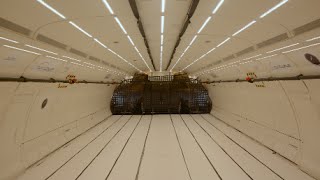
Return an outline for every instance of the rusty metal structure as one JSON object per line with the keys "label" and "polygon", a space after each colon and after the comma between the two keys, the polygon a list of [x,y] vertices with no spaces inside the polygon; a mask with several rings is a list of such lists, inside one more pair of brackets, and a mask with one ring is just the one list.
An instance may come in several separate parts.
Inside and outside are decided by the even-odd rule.
{"label": "rusty metal structure", "polygon": [[201,113],[210,113],[212,106],[212,104],[207,91],[200,81],[196,80],[192,80],[185,74],[162,76],[150,76],[143,74],[136,74],[132,79],[124,80],[115,90],[111,102],[111,110],[113,114],[178,114]]}

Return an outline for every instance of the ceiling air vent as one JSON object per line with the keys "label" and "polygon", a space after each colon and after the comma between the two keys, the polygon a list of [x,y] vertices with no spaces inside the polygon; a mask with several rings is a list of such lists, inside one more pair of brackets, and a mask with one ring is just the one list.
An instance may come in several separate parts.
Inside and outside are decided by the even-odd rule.
{"label": "ceiling air vent", "polygon": [[274,44],[284,40],[288,39],[288,37],[287,33],[282,33],[284,34],[281,34],[265,41],[261,43],[257,44],[258,48],[260,48]]}
{"label": "ceiling air vent", "polygon": [[230,60],[234,58],[235,56],[233,54],[227,57],[223,58],[223,62],[224,60],[225,62]]}
{"label": "ceiling air vent", "polygon": [[297,35],[307,32],[320,27],[320,19],[318,19],[309,23],[299,27],[293,30],[294,34]]}
{"label": "ceiling air vent", "polygon": [[31,34],[31,30],[28,29],[19,25],[4,19],[0,17],[0,26],[2,27],[18,33],[21,34],[28,36]]}
{"label": "ceiling air vent", "polygon": [[96,62],[100,62],[100,59],[96,58],[97,57],[90,56],[89,59],[95,61]]}
{"label": "ceiling air vent", "polygon": [[238,56],[241,56],[250,52],[254,51],[254,47],[252,46],[250,47],[249,47],[235,54]]}
{"label": "ceiling air vent", "polygon": [[57,41],[45,36],[41,34],[38,34],[37,39],[38,40],[45,43],[49,44],[58,48],[66,50],[67,47],[68,46]]}
{"label": "ceiling air vent", "polygon": [[73,53],[74,54],[78,55],[85,58],[87,57],[87,54],[81,51],[77,50],[73,48],[71,48],[69,52]]}

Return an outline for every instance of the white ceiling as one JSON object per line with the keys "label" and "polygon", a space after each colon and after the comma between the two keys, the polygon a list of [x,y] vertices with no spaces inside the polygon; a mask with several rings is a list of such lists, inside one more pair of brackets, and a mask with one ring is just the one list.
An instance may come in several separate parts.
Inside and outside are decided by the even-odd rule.
{"label": "white ceiling", "polygon": [[[149,72],[149,68],[154,71],[152,64],[142,37],[137,26],[137,21],[133,14],[128,0],[107,0],[114,12],[114,16],[110,13],[101,0],[65,0],[61,1],[51,0],[43,0],[49,5],[64,15],[66,19],[60,17],[35,0],[1,0],[0,17],[31,30],[33,34],[22,42],[31,44],[54,51],[59,51],[53,47],[31,40],[36,38],[37,34],[42,34],[66,45],[119,67],[119,71],[132,74],[138,71]],[[291,0],[262,19],[258,17],[283,0],[225,0],[215,15],[211,13],[221,0],[200,0],[197,8],[175,54],[169,69],[172,68],[202,25],[209,16],[213,16],[195,41],[173,69],[174,73],[190,65],[185,71],[191,74],[198,74],[206,70],[223,65],[224,63],[212,66],[212,64],[228,56],[281,34],[288,33],[292,39],[263,49],[257,49],[253,52],[231,60],[227,63],[234,62],[242,58],[249,57],[265,50],[288,45],[294,42],[305,41],[299,37],[293,37],[292,30],[320,18],[319,8],[320,0]],[[136,0],[137,6],[155,64],[156,70],[160,70],[160,39],[161,15],[165,16],[163,63],[162,68],[166,68],[182,27],[192,0],[166,0],[165,13],[161,13],[161,0]],[[141,58],[113,17],[118,17],[125,29],[144,59]],[[229,41],[192,65],[190,64],[229,37],[233,37]],[[21,39],[19,35],[3,29],[0,36]],[[95,42],[93,38],[97,39],[125,59],[125,61]],[[234,37],[232,35],[253,20],[258,21],[250,27]],[[89,37],[71,25],[68,21],[72,21],[93,36]],[[84,80],[86,76],[93,78],[101,75],[86,75],[92,71],[85,70],[80,73]],[[306,38],[315,36],[320,34],[319,29],[310,34]],[[230,74],[236,74],[243,71],[235,69]],[[28,63],[33,63],[44,57],[32,60]],[[38,75],[24,72],[34,78]],[[15,69],[20,71],[27,65]],[[207,74],[205,79],[210,79],[211,75]],[[1,54],[6,54],[1,46]],[[73,55],[74,59],[80,57]],[[50,74],[43,77],[51,77]],[[3,45],[6,43],[0,40]]]}

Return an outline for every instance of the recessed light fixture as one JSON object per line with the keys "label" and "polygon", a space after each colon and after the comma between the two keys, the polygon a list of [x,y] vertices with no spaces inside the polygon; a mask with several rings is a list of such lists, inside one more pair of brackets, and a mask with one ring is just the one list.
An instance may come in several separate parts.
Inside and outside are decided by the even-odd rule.
{"label": "recessed light fixture", "polygon": [[191,42],[190,41],[189,46],[191,46],[197,38],[198,36],[199,35],[195,35]]}
{"label": "recessed light fixture", "polygon": [[100,45],[105,48],[107,48],[107,46],[105,45],[97,39],[95,37],[94,40],[95,41]]}
{"label": "recessed light fixture", "polygon": [[125,34],[127,34],[127,32],[123,26],[120,21],[117,17],[114,17],[116,21],[124,33]]}
{"label": "recessed light fixture", "polygon": [[320,39],[320,36],[316,37],[315,37],[311,39],[305,40],[308,42],[313,41],[319,39]]}
{"label": "recessed light fixture", "polygon": [[257,61],[269,58],[273,57],[278,55],[279,54],[275,54],[273,55],[267,56],[260,58],[256,59]]}
{"label": "recessed light fixture", "polygon": [[161,12],[164,13],[165,11],[165,6],[166,0],[162,0],[161,7]]}
{"label": "recessed light fixture", "polygon": [[29,53],[37,55],[41,55],[41,54],[31,51],[30,51],[23,49],[11,46],[7,45],[2,45],[5,47],[17,50]]}
{"label": "recessed light fixture", "polygon": [[231,38],[230,37],[228,38],[222,42],[218,45],[216,46],[219,47],[221,46],[230,40]]}
{"label": "recessed light fixture", "polygon": [[8,41],[13,43],[17,43],[15,44],[20,43],[14,40],[8,39],[9,38],[0,37],[0,39]]}
{"label": "recessed light fixture", "polygon": [[107,1],[108,0],[102,0],[102,1],[105,5],[108,10],[109,10],[110,14],[112,14],[113,16],[114,13],[111,7]]}
{"label": "recessed light fixture", "polygon": [[301,43],[296,43],[294,44],[293,44],[279,48],[271,51],[265,52],[267,53],[271,53],[284,49],[295,46],[300,44]]}
{"label": "recessed light fixture", "polygon": [[35,49],[45,52],[56,55],[58,55],[58,54],[47,50],[43,49],[33,46],[26,44],[25,45],[25,46]]}
{"label": "recessed light fixture", "polygon": [[128,34],[127,37],[132,45],[135,46],[135,45],[130,36]]}
{"label": "recessed light fixture", "polygon": [[82,61],[80,60],[66,56],[62,56],[65,58],[69,58],[68,59],[80,62]]}
{"label": "recessed light fixture", "polygon": [[237,35],[243,31],[251,26],[257,22],[257,20],[256,22],[255,20],[251,22],[238,31],[231,36],[236,36]]}
{"label": "recessed light fixture", "polygon": [[212,12],[212,14],[218,13],[217,12],[224,2],[224,0],[220,0],[219,2]]}
{"label": "recessed light fixture", "polygon": [[48,4],[42,0],[37,0],[37,1],[50,10],[63,19],[66,19],[66,17],[62,14],[56,10]]}
{"label": "recessed light fixture", "polygon": [[61,61],[66,62],[68,61],[63,59],[62,59],[50,56],[45,56],[48,58],[49,58]]}
{"label": "recessed light fixture", "polygon": [[260,16],[260,18],[264,18],[266,16],[280,7],[289,1],[290,0],[284,0],[282,1],[272,8],[270,9],[266,12]]}
{"label": "recessed light fixture", "polygon": [[163,34],[164,30],[164,18],[166,17],[162,16],[161,17],[161,34]]}
{"label": "recessed light fixture", "polygon": [[304,49],[311,47],[320,45],[320,43],[316,43],[314,44],[313,44],[306,46],[298,48],[283,52],[281,53],[285,53],[284,54],[296,51]]}
{"label": "recessed light fixture", "polygon": [[197,33],[200,34],[198,33],[202,33],[201,32],[207,24],[211,19],[213,17],[209,16],[206,20],[198,31]]}
{"label": "recessed light fixture", "polygon": [[80,31],[89,37],[92,38],[92,35],[87,32],[80,27],[78,25],[71,21],[68,22]]}

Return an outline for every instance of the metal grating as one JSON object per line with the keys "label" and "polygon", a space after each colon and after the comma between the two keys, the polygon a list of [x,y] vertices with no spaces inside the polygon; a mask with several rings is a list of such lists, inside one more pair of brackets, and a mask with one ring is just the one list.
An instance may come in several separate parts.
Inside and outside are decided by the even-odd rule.
{"label": "metal grating", "polygon": [[186,74],[160,78],[153,76],[157,79],[151,82],[147,75],[136,74],[133,79],[124,81],[115,89],[111,102],[111,110],[113,114],[147,114],[180,113],[210,113],[212,105],[207,91],[200,81],[196,80],[190,80]]}
{"label": "metal grating", "polygon": [[12,22],[7,20],[0,17],[0,26],[2,27],[18,33],[28,36],[31,34],[31,30],[28,29]]}

